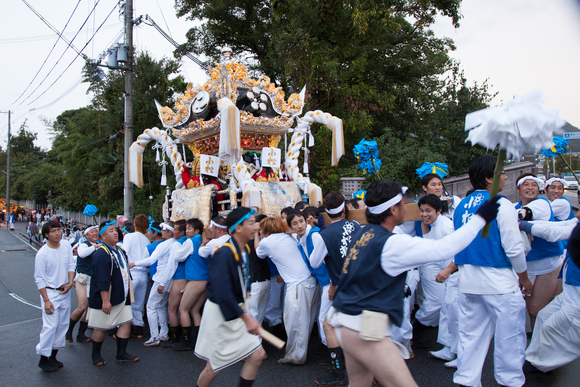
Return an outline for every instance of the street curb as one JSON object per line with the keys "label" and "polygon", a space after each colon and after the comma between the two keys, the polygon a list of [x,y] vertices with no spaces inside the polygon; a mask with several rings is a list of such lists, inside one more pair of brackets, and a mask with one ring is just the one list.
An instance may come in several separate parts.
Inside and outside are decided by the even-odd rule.
{"label": "street curb", "polygon": [[[23,233],[20,231],[16,230],[23,238],[27,239],[30,237],[27,234]],[[40,248],[40,247],[44,246],[41,243],[37,242],[34,240],[33,239],[31,244],[33,244]]]}

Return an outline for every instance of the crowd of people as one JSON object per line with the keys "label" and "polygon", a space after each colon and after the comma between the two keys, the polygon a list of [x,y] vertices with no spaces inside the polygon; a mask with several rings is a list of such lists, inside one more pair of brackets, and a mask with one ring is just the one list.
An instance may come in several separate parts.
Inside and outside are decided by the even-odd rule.
{"label": "crowd of people", "polygon": [[[92,343],[91,360],[96,367],[107,364],[100,351],[109,330],[115,333],[118,363],[137,362],[140,357],[126,351],[130,337],[146,338],[145,347],[170,346],[177,351],[192,351],[207,364],[197,380],[198,387],[207,387],[221,370],[244,359],[239,386],[251,386],[266,355],[262,345],[265,324],[271,332],[287,336],[284,356],[277,363],[299,365],[306,363],[310,336],[316,323],[322,350],[330,356],[333,368],[315,379],[316,385],[384,386],[416,386],[404,360],[413,358],[413,346],[431,347],[428,331],[438,326],[437,340],[444,348],[429,353],[450,368],[456,368],[452,382],[465,386],[480,386],[483,365],[492,337],[494,341],[494,376],[499,385],[524,386],[526,372],[547,372],[571,362],[580,355],[580,231],[570,203],[563,197],[566,181],[555,177],[546,182],[547,198],[539,197],[540,180],[530,173],[519,176],[516,185],[521,201],[515,205],[502,196],[490,197],[496,159],[491,156],[481,156],[472,161],[468,174],[473,188],[463,199],[445,194],[440,176],[431,173],[421,178],[424,195],[418,201],[420,220],[406,221],[405,187],[391,179],[372,182],[363,199],[346,200],[340,192],[327,193],[322,208],[309,207],[302,202],[282,210],[279,217],[270,217],[241,206],[205,225],[198,219],[156,222],[141,214],[121,228],[111,221],[86,228],[75,245],[62,241],[63,225],[52,219],[40,228],[46,244],[37,252],[34,277],[41,295],[43,326],[37,350],[42,371],[57,371],[62,365],[55,355],[71,341],[78,322],[77,342]],[[351,209],[365,209],[366,225],[346,218]],[[70,290],[74,286],[79,304],[71,314]],[[504,174],[499,185],[501,192],[508,176]],[[486,225],[490,236],[481,236]],[[527,329],[532,342],[527,346]]]}

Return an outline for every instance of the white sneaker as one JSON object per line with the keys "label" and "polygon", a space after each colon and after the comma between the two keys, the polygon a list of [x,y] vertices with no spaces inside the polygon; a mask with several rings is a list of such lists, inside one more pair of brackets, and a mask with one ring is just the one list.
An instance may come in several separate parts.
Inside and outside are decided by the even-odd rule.
{"label": "white sneaker", "polygon": [[450,361],[456,358],[456,354],[452,353],[449,346],[444,346],[444,348],[438,351],[429,351],[430,355],[436,358],[446,361]]}
{"label": "white sneaker", "polygon": [[444,364],[445,369],[446,368],[453,369],[457,369],[457,359],[452,360]]}
{"label": "white sneaker", "polygon": [[161,335],[163,336],[159,336],[157,340],[162,341],[160,342],[165,342],[169,341],[169,336],[167,335]]}
{"label": "white sneaker", "polygon": [[150,339],[146,341],[143,345],[147,347],[157,346],[161,343],[160,342],[157,338],[151,337]]}

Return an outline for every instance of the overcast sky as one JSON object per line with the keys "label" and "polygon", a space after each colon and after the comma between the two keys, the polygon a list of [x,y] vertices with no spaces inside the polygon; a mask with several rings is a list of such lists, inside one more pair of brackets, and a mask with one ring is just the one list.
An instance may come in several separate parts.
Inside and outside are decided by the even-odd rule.
{"label": "overcast sky", "polygon": [[[497,105],[527,91],[538,89],[544,91],[545,107],[558,109],[562,118],[580,127],[580,111],[578,107],[580,84],[578,70],[580,62],[580,5],[578,0],[463,0],[461,26],[455,30],[448,18],[439,18],[433,29],[437,36],[446,36],[454,39],[457,49],[450,56],[459,60],[468,80],[480,83],[487,79],[493,92],[499,93],[492,104]],[[48,56],[57,39],[56,34],[21,0],[4,1],[0,23],[0,48],[4,54],[0,74],[0,111],[12,110],[12,133],[16,133],[24,119],[28,119],[29,128],[38,134],[37,145],[49,149],[52,139],[43,121],[55,119],[62,111],[87,106],[90,102],[90,96],[86,94],[86,84],[80,83],[83,61],[78,58],[73,61],[77,54],[61,40],[56,45],[52,54]],[[116,41],[123,28],[122,18],[115,9],[89,44],[82,49],[116,4],[115,0],[62,0],[57,1],[26,0],[35,10],[57,30],[62,31],[70,17],[64,36],[71,41],[86,20],[86,24],[73,42],[75,47],[91,58],[96,58]],[[185,34],[193,22],[176,18],[173,0],[134,0],[135,16],[148,14],[179,43],[185,42]],[[172,56],[173,47],[152,27],[143,24],[135,29],[134,42],[138,50],[147,50],[155,57]],[[205,73],[186,57],[182,62],[182,73],[186,80],[196,83],[204,83]],[[7,114],[0,114],[0,146],[5,147],[7,134]],[[99,1],[94,13],[88,17],[96,1]],[[63,58],[55,64],[64,51]]]}

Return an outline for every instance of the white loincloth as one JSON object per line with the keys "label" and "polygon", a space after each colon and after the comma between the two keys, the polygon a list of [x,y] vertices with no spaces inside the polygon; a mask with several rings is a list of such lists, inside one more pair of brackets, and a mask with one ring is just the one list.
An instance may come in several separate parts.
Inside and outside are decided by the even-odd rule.
{"label": "white loincloth", "polygon": [[261,346],[260,337],[249,333],[243,320],[239,318],[226,322],[219,306],[208,299],[205,304],[198,336],[195,348],[195,355],[200,358],[209,362],[214,372],[219,371],[249,356]]}

